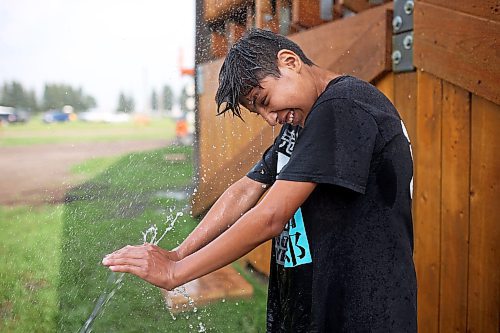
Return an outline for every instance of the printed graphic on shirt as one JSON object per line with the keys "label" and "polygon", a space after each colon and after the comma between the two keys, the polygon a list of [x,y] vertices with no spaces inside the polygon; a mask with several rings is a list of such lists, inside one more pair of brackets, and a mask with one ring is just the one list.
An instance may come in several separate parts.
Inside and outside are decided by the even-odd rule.
{"label": "printed graphic on shirt", "polygon": [[[290,128],[285,130],[280,139],[280,143],[279,148],[284,148],[286,154],[289,156],[292,154],[296,140],[298,136],[298,133],[297,128],[292,127]],[[278,172],[280,171],[279,169]]]}
{"label": "printed graphic on shirt", "polygon": [[309,249],[309,245],[307,237],[304,226],[302,213],[300,207],[287,225],[289,225],[288,236],[288,245],[285,257],[284,267],[294,267],[299,265],[308,263],[312,262],[312,261]]}
{"label": "printed graphic on shirt", "polygon": [[[406,137],[410,146],[410,153],[413,161],[413,156],[411,142],[406,128],[403,121],[401,119],[401,124],[404,136]],[[410,198],[413,198],[413,175],[410,182]]]}
{"label": "printed graphic on shirt", "polygon": [[[281,234],[277,237],[275,242],[276,258],[277,263],[285,267],[293,267],[312,262],[308,240],[306,234],[302,213],[300,207],[287,224]],[[280,143],[278,147],[277,174],[279,174],[282,169],[288,162],[293,151],[298,134],[298,127],[291,127],[285,129],[280,139]]]}

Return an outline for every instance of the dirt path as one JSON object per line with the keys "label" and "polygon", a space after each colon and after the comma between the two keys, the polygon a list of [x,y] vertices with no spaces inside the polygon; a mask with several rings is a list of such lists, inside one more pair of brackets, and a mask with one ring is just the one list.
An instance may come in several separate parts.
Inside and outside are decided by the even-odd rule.
{"label": "dirt path", "polygon": [[167,146],[168,142],[164,140],[150,140],[146,141],[134,141],[64,144],[54,144],[13,147],[0,147],[0,205],[53,203],[63,201],[66,191],[77,183],[78,179],[70,174],[71,166],[91,158],[107,156],[115,156],[136,151],[143,151]]}

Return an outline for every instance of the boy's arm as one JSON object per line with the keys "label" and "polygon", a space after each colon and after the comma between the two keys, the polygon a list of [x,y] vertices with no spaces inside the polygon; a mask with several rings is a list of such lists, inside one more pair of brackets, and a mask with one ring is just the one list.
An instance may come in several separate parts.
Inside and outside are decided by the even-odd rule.
{"label": "boy's arm", "polygon": [[102,263],[114,271],[131,273],[153,284],[167,289],[171,289],[216,270],[228,264],[244,255],[260,244],[279,234],[286,223],[314,189],[316,184],[312,183],[278,180],[271,188],[268,194],[259,204],[244,215],[224,233],[196,252],[177,262],[169,260],[158,247],[148,244],[135,247],[128,247],[117,251],[104,259]]}
{"label": "boy's arm", "polygon": [[185,240],[175,249],[175,257],[179,260],[184,258],[195,252],[217,237],[232,225],[244,214],[255,205],[267,189],[268,185],[262,184],[245,176],[228,188],[219,198],[211,208],[204,218]]}

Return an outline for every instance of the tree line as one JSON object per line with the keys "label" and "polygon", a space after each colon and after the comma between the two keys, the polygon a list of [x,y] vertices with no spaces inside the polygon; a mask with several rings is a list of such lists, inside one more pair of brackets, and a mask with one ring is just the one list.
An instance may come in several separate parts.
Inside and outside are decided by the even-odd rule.
{"label": "tree line", "polygon": [[[53,109],[61,109],[66,105],[71,105],[77,111],[86,111],[97,106],[97,103],[94,97],[86,93],[80,88],[75,88],[67,84],[45,84],[42,96],[38,98],[34,90],[27,89],[19,82],[14,81],[10,82],[5,82],[0,89],[0,105],[25,110],[34,113],[47,111]],[[162,89],[159,95],[154,89],[151,94],[150,105],[152,110],[171,110],[175,99],[174,94],[170,86],[166,85]],[[135,103],[134,98],[120,91],[117,103],[116,111],[125,112],[133,112],[135,109]],[[183,89],[180,97],[181,105],[185,94]]]}
{"label": "tree line", "polygon": [[0,105],[10,107],[21,109],[36,113],[36,112],[45,111],[52,109],[61,109],[66,105],[71,105],[76,111],[85,111],[96,106],[96,100],[92,96],[85,94],[81,88],[75,88],[66,84],[45,84],[43,94],[41,98],[37,98],[34,90],[24,88],[21,83],[15,81],[4,83],[0,91]]}

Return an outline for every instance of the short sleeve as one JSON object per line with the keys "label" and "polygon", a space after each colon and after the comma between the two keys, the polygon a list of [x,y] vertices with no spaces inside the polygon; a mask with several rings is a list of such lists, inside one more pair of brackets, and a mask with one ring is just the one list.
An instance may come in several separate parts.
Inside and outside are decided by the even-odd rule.
{"label": "short sleeve", "polygon": [[276,178],[276,166],[277,164],[276,159],[276,155],[275,143],[270,147],[269,147],[263,155],[260,161],[257,162],[247,174],[247,177],[258,182],[265,184],[271,185],[275,182]]}
{"label": "short sleeve", "polygon": [[373,153],[378,130],[377,124],[372,116],[355,102],[349,99],[336,98],[327,100],[314,107],[306,120],[306,124],[300,134],[289,162],[281,171],[277,179],[285,180],[332,184],[344,187],[363,194],[365,193]]}

